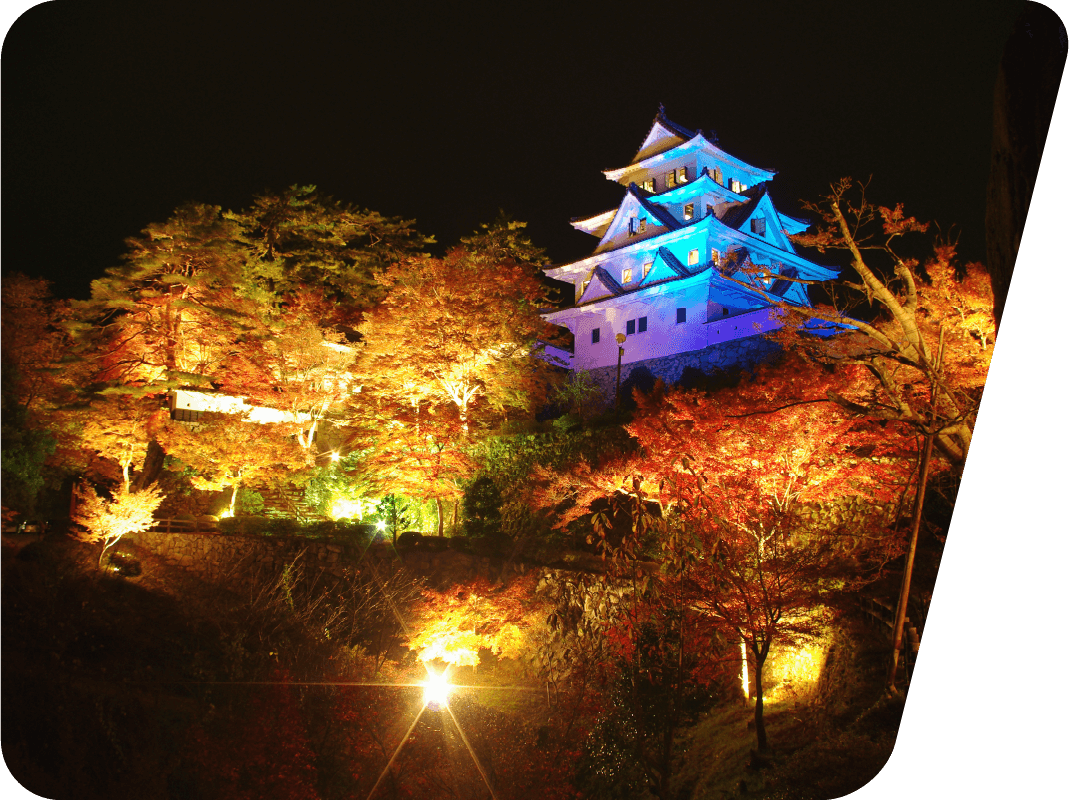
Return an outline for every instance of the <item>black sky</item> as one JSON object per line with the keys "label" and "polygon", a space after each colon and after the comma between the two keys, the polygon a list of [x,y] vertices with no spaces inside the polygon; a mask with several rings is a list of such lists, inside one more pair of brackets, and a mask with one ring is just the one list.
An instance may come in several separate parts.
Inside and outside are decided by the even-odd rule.
{"label": "black sky", "polygon": [[799,198],[816,198],[832,179],[873,175],[872,197],[959,230],[966,258],[983,259],[983,211],[990,152],[992,93],[999,57],[1022,3],[991,0],[972,2],[678,4],[675,13],[656,12],[653,4],[601,6],[559,12],[544,4],[502,13],[500,5],[386,6],[260,3],[95,3],[55,0],[30,9],[12,25],[2,51],[2,269],[49,277],[62,295],[87,296],[89,281],[120,260],[124,240],[189,200],[242,209],[262,189],[313,183],[339,200],[415,220],[419,229],[450,245],[502,210],[523,221],[556,263],[587,255],[595,241],[569,228],[569,219],[613,208],[622,193],[599,172],[630,162],[660,104],[683,126],[716,131],[725,150],[753,163],[779,170],[771,195],[787,213],[800,213]]}

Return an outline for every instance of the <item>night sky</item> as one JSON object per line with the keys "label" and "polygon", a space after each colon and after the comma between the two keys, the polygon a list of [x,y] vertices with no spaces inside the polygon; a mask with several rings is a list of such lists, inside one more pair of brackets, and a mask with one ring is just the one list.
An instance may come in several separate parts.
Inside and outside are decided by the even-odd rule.
{"label": "night sky", "polygon": [[124,240],[188,200],[244,209],[261,190],[309,183],[341,201],[413,220],[444,249],[505,209],[559,264],[589,254],[596,241],[570,228],[569,219],[613,208],[623,193],[599,173],[630,162],[661,104],[680,125],[716,132],[727,152],[780,173],[772,184],[773,199],[786,213],[801,214],[799,200],[818,198],[833,179],[873,177],[872,197],[960,231],[963,256],[982,260],[984,195],[990,154],[992,90],[1001,51],[1021,4],[984,0],[963,6],[943,0],[873,5],[850,2],[680,6],[675,14],[615,7],[551,13],[544,5],[520,12],[440,4],[435,10],[282,3],[88,3],[59,0],[33,7],[13,24],[3,48],[3,268],[51,278],[62,295],[87,296],[89,281],[120,260]]}

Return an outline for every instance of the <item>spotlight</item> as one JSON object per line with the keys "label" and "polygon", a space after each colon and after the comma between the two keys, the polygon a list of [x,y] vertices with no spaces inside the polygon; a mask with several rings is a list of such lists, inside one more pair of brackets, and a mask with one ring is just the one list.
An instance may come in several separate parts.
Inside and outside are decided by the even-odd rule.
{"label": "spotlight", "polygon": [[424,701],[426,705],[435,708],[446,707],[448,700],[448,695],[452,688],[448,681],[447,676],[445,671],[439,674],[435,674],[428,666],[428,678],[424,683]]}

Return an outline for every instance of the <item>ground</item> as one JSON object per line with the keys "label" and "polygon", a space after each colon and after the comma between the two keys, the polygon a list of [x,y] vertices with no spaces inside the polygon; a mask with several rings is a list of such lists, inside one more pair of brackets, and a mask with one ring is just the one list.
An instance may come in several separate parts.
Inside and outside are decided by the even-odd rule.
{"label": "ground", "polygon": [[[188,763],[189,731],[234,702],[225,689],[204,682],[261,676],[279,667],[281,646],[301,649],[303,659],[323,675],[346,668],[333,645],[304,638],[280,618],[252,611],[256,599],[231,587],[212,586],[130,544],[119,545],[118,571],[96,571],[96,547],[55,536],[14,546],[5,539],[2,562],[3,720],[4,757],[10,770],[27,788],[44,797],[90,800],[107,797],[180,798],[200,796]],[[843,618],[834,666],[827,669],[818,694],[802,702],[769,705],[766,715],[772,752],[756,756],[752,707],[739,700],[713,708],[679,735],[675,769],[675,800],[735,797],[765,797],[777,800],[814,800],[847,794],[871,779],[891,754],[902,702],[881,700],[887,645],[878,633],[848,616]],[[537,749],[545,743],[548,715],[543,696],[519,663],[487,657],[476,672],[469,668],[455,673],[454,682],[503,686],[526,685],[531,691],[459,692],[455,707],[458,718],[478,723],[472,745],[497,767],[497,780],[523,782],[487,731],[503,731]],[[319,796],[346,796],[344,776],[329,776],[327,759],[319,758]],[[402,647],[384,651],[391,669],[413,668],[412,659]],[[436,731],[442,722],[428,717],[425,739],[457,748],[457,742]],[[478,786],[479,777],[467,766],[454,779]]]}

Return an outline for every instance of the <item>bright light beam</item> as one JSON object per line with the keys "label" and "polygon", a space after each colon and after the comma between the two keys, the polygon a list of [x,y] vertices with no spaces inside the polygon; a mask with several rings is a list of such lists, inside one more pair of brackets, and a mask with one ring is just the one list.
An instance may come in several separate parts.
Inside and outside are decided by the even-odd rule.
{"label": "bright light beam", "polygon": [[402,738],[399,743],[393,754],[387,763],[379,777],[369,793],[367,800],[371,800],[383,779],[389,771],[405,743],[411,735],[423,712],[428,707],[424,704],[416,716],[408,730]]}
{"label": "bright light beam", "polygon": [[442,706],[448,713],[452,719],[463,742],[470,754],[493,799],[497,800],[497,796],[482,765],[462,729],[457,719],[448,705]]}

